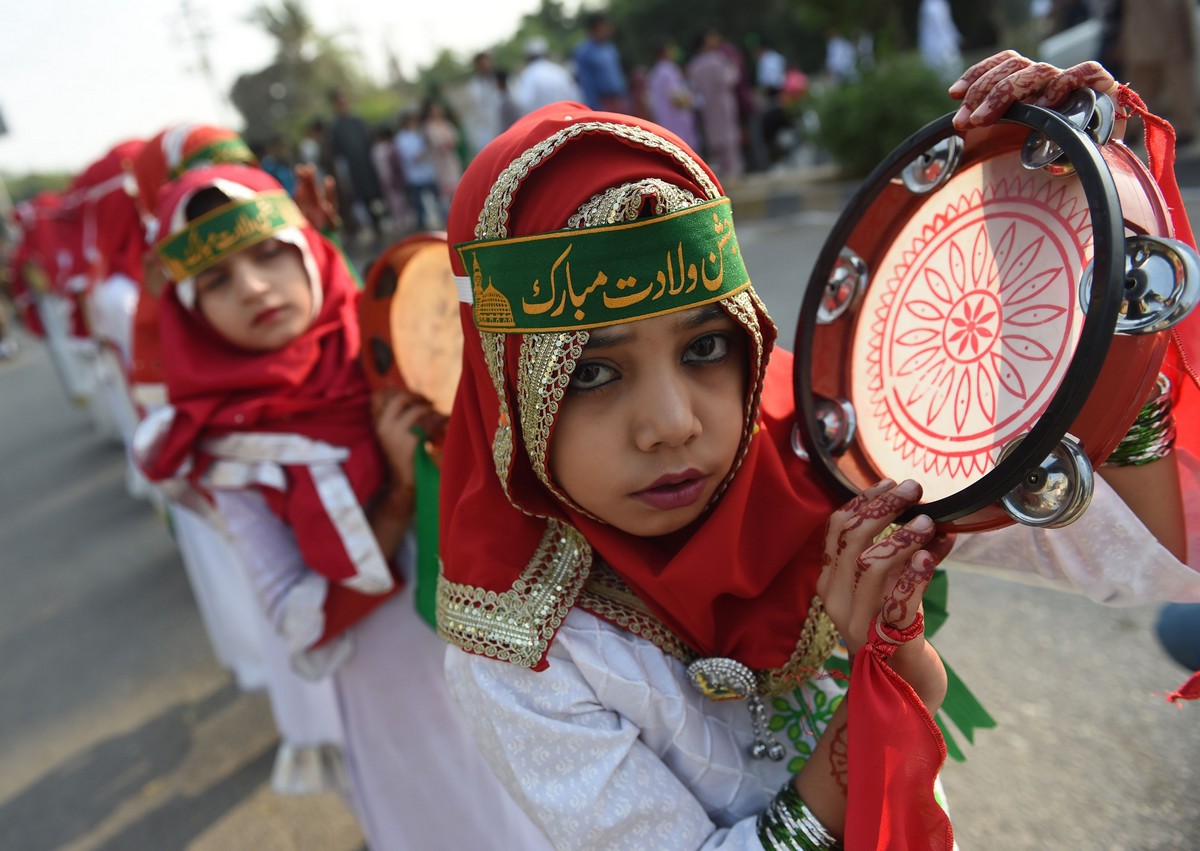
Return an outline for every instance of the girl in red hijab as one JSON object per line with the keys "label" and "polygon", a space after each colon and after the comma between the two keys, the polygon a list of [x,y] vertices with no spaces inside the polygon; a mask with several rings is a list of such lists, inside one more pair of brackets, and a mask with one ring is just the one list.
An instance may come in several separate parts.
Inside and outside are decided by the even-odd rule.
{"label": "girl in red hijab", "polygon": [[[169,282],[160,299],[160,326],[169,406],[148,418],[138,434],[141,464],[152,479],[180,481],[213,506],[246,568],[270,620],[291,645],[295,669],[311,678],[332,677],[343,719],[346,761],[356,808],[372,848],[495,847],[539,849],[542,838],[489,774],[444,688],[441,643],[415,612],[408,575],[412,559],[403,546],[414,508],[413,427],[430,406],[403,392],[373,405],[358,358],[357,289],[339,251],[307,223],[276,181],[264,172],[238,165],[189,170],[166,188],[157,212],[163,230],[156,248]],[[449,821],[429,819],[433,812],[454,812]]]}
{"label": "girl in red hijab", "polygon": [[448,225],[463,306],[464,370],[446,438],[440,505],[442,572],[438,595],[438,631],[457,648],[447,655],[448,679],[498,777],[559,847],[619,849],[951,849],[953,834],[934,787],[946,747],[932,718],[946,690],[945,669],[923,633],[922,596],[946,543],[923,515],[896,529],[888,525],[921,497],[918,483],[882,481],[842,507],[794,450],[791,355],[775,347],[776,329],[752,288],[724,193],[710,168],[674,134],[647,121],[563,102],[533,112],[488,145],[471,164],[457,190]]}

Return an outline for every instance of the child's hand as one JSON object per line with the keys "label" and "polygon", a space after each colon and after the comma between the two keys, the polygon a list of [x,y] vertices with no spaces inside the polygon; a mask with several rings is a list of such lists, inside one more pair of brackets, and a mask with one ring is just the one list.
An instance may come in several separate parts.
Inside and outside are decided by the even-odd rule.
{"label": "child's hand", "polygon": [[294,200],[301,212],[313,227],[320,231],[325,232],[341,227],[337,208],[335,179],[331,176],[324,177],[323,185],[318,185],[315,166],[311,164],[298,164],[294,169],[296,180]]}
{"label": "child's hand", "polygon": [[[919,484],[909,479],[899,485],[885,479],[832,514],[827,528],[822,573],[817,586],[827,612],[842,636],[852,657],[866,641],[872,619],[898,633],[913,625],[921,608],[921,601],[937,564],[949,549],[949,539],[938,535],[931,519],[921,514],[875,544],[875,540],[901,513],[918,502],[922,493]],[[896,650],[891,664],[930,705],[939,704],[945,680],[940,661],[921,633]]]}
{"label": "child's hand", "polygon": [[1081,63],[1064,70],[1045,63],[1038,63],[1011,50],[1006,50],[972,66],[948,89],[949,96],[964,102],[952,121],[956,129],[963,130],[997,121],[1014,102],[1028,102],[1047,107],[1057,106],[1075,89],[1089,87],[1103,93],[1113,93],[1118,86],[1111,74],[1097,62],[1092,61]]}
{"label": "child's hand", "polygon": [[432,406],[427,400],[415,394],[403,390],[387,389],[377,392],[372,398],[372,409],[375,431],[389,464],[392,475],[392,485],[394,489],[412,490],[415,483],[414,453],[421,438],[413,431],[419,422],[432,414]]}

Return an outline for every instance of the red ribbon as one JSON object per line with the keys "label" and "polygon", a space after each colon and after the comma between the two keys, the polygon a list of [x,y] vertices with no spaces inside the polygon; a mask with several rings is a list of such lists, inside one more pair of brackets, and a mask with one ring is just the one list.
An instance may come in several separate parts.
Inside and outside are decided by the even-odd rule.
{"label": "red ribbon", "polygon": [[[908,851],[950,851],[954,844],[952,828],[947,814],[934,797],[934,784],[947,753],[945,743],[934,719],[916,692],[887,662],[899,645],[882,636],[872,621],[867,642],[855,655],[849,688],[848,737],[849,783],[844,847],[850,851],[901,849]],[[900,639],[912,631],[912,627],[893,634]]]}

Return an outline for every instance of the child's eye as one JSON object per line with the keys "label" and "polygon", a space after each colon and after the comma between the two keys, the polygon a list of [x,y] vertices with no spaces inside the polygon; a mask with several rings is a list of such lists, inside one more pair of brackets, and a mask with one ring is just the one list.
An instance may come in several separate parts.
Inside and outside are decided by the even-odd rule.
{"label": "child's eye", "polygon": [[255,255],[259,260],[270,260],[282,254],[283,250],[283,244],[279,241],[274,239],[270,239],[258,245]]}
{"label": "child's eye", "polygon": [[569,386],[569,390],[573,392],[585,392],[597,390],[617,379],[619,375],[614,368],[599,362],[592,361],[578,364],[572,374]]}
{"label": "child's eye", "polygon": [[729,348],[729,339],[727,334],[716,332],[704,335],[693,341],[684,352],[683,361],[687,363],[713,363],[722,361],[727,356]]}
{"label": "child's eye", "polygon": [[196,278],[196,288],[198,293],[207,293],[219,288],[229,281],[229,275],[224,269],[217,269],[202,274]]}

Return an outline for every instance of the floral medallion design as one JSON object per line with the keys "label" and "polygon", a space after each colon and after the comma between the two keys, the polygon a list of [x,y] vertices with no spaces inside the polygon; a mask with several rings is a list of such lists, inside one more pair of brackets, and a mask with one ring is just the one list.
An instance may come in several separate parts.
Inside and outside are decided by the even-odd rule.
{"label": "floral medallion design", "polygon": [[1079,182],[1021,169],[1014,156],[1009,164],[996,158],[960,173],[913,215],[889,246],[873,277],[876,283],[867,291],[854,337],[852,399],[859,416],[859,440],[877,468],[896,480],[910,476],[923,482],[928,501],[950,495],[992,468],[1006,441],[1032,427],[1056,393],[1079,337],[1084,319],[1078,300],[1078,282],[1092,252],[1091,217]]}

